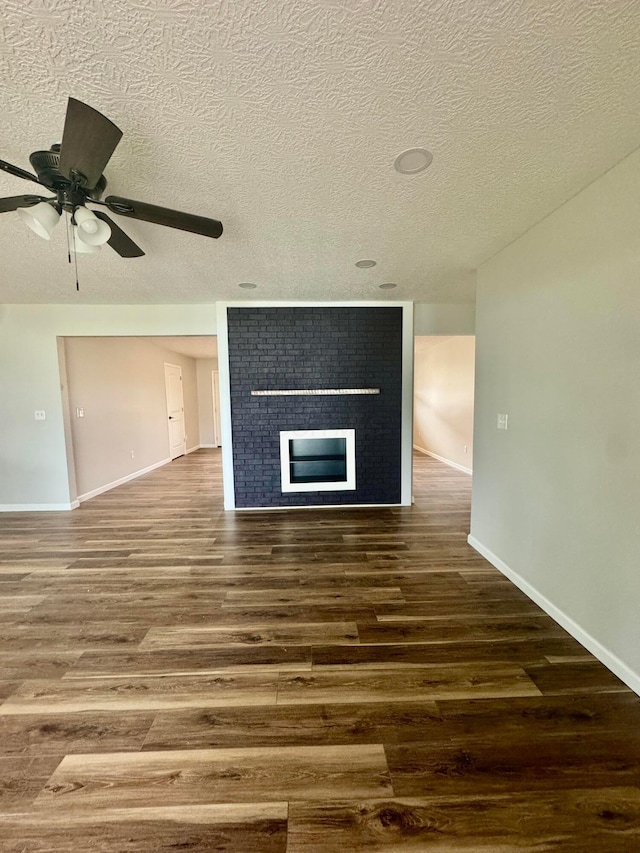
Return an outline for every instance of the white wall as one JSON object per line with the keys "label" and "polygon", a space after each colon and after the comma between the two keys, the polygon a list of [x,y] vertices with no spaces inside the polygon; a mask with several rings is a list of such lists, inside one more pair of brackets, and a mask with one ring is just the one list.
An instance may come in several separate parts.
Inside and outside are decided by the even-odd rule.
{"label": "white wall", "polygon": [[414,446],[468,471],[472,468],[475,340],[473,336],[415,337],[414,384]]}
{"label": "white wall", "polygon": [[218,359],[198,359],[196,363],[197,373],[198,404],[200,443],[205,446],[214,445],[213,403],[212,378],[212,372],[218,369]]}
{"label": "white wall", "polygon": [[[631,155],[480,268],[478,276],[475,447],[471,541],[489,555],[606,663],[640,693],[640,151]],[[497,413],[509,413],[509,431],[496,430]]]}
{"label": "white wall", "polygon": [[442,335],[475,335],[475,304],[452,304],[416,303],[414,307],[414,335],[419,336]]}
{"label": "white wall", "polygon": [[[136,473],[169,460],[169,442],[164,369],[165,362],[179,365],[182,369],[186,446],[188,451],[199,446],[198,405],[195,360],[160,347],[151,340],[137,337],[72,337],[64,339],[65,347],[73,453],[78,496],[83,496]],[[77,408],[82,408],[85,417],[76,417]]]}

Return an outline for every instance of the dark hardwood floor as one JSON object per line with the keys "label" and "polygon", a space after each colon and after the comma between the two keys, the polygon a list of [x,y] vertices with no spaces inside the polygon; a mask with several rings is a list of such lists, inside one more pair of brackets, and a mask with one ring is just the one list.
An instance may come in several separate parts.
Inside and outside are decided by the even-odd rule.
{"label": "dark hardwood floor", "polygon": [[207,851],[243,853],[341,853],[345,851],[412,851],[620,853],[640,850],[640,699],[467,545],[471,478],[424,456],[415,456],[415,504],[412,508],[223,513],[219,451],[199,451],[85,503],[75,512],[0,516],[0,850],[13,853]]}

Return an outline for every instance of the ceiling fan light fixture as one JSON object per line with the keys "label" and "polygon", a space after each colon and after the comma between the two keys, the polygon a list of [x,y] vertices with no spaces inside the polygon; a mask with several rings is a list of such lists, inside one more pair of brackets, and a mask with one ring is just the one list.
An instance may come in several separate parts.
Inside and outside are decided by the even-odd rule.
{"label": "ceiling fan light fixture", "polygon": [[73,234],[72,251],[78,254],[91,254],[97,252],[101,249],[101,245],[87,243],[86,241],[81,235],[80,228],[76,225],[73,229]]}
{"label": "ceiling fan light fixture", "polygon": [[60,216],[56,208],[47,202],[41,202],[33,206],[20,208],[16,211],[24,223],[39,236],[46,240],[50,240],[54,227],[58,223]]}
{"label": "ceiling fan light fixture", "polygon": [[99,246],[107,242],[111,236],[111,229],[107,223],[97,218],[94,213],[83,206],[78,206],[74,212],[74,218],[80,239],[86,244],[93,246]]}

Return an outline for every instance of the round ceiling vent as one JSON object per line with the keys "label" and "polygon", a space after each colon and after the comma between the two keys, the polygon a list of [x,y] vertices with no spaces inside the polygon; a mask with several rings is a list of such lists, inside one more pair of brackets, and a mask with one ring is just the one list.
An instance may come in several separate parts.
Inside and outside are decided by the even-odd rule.
{"label": "round ceiling vent", "polygon": [[238,284],[238,286],[243,289],[256,289],[257,287],[258,286],[254,283],[248,282],[243,282]]}
{"label": "round ceiling vent", "polygon": [[411,175],[421,172],[428,168],[433,159],[432,153],[426,149],[422,148],[411,148],[398,155],[394,162],[394,166],[397,171],[402,174]]}
{"label": "round ceiling vent", "polygon": [[370,268],[376,266],[377,262],[374,260],[368,259],[358,260],[355,264],[357,268]]}
{"label": "round ceiling vent", "polygon": [[379,289],[387,290],[394,289],[397,287],[397,283],[387,282],[379,285]]}

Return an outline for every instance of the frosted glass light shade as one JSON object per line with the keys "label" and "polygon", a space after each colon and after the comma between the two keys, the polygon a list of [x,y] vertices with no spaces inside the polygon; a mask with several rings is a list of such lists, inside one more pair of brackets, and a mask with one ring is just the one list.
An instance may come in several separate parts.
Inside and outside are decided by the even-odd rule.
{"label": "frosted glass light shade", "polygon": [[74,212],[74,217],[79,235],[84,243],[93,246],[98,246],[107,242],[111,235],[111,230],[108,224],[99,219],[89,210],[85,207],[79,206]]}
{"label": "frosted glass light shade", "polygon": [[41,202],[31,207],[27,207],[19,208],[17,211],[23,222],[34,232],[44,239],[50,240],[52,231],[59,220],[60,216],[56,208],[46,202]]}
{"label": "frosted glass light shade", "polygon": [[86,254],[98,252],[101,248],[100,245],[93,245],[86,242],[81,235],[80,229],[76,226],[73,227],[73,235],[72,250],[77,254]]}

